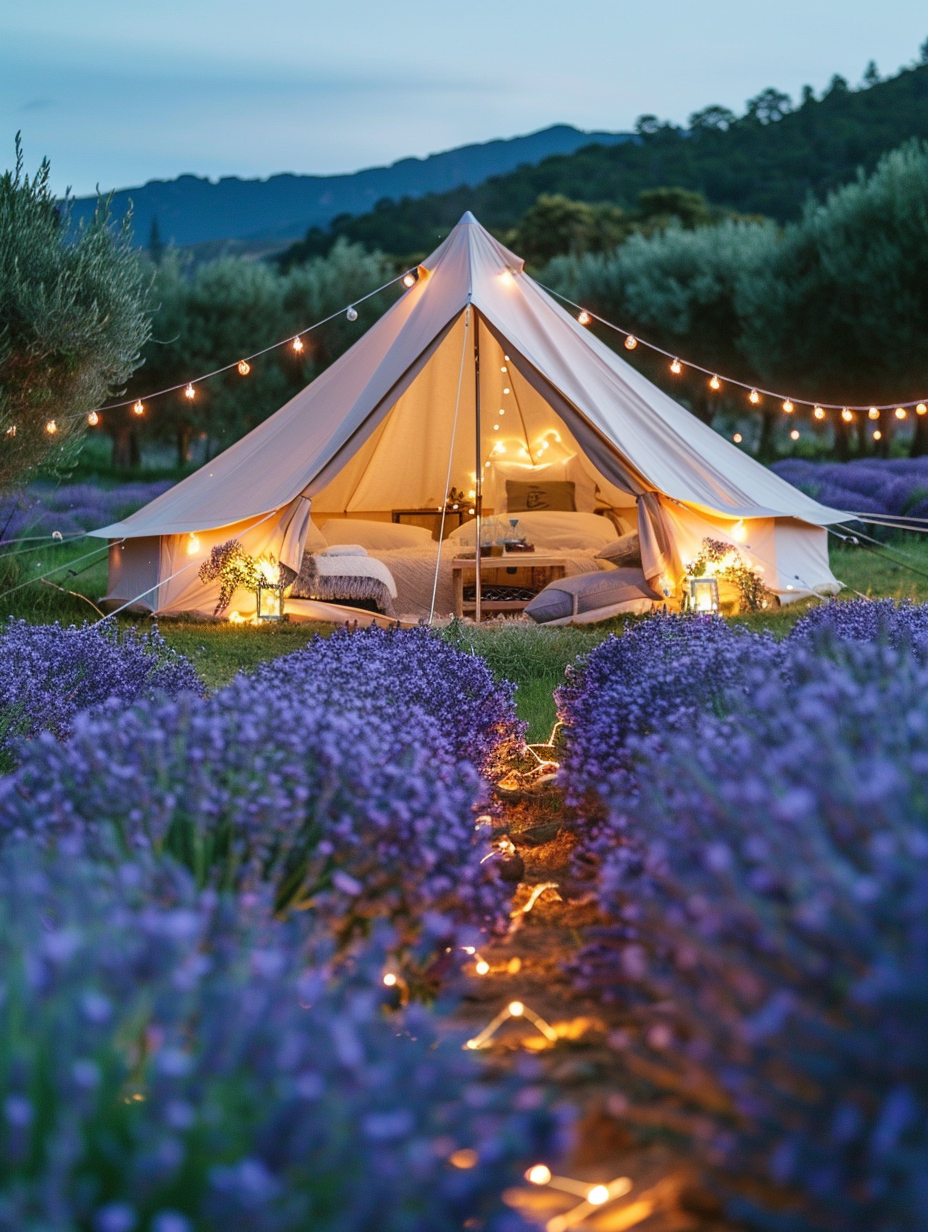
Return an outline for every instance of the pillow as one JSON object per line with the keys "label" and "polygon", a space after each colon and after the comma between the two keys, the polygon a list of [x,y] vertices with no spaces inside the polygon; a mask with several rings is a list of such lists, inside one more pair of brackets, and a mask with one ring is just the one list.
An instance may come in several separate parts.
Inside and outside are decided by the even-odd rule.
{"label": "pillow", "polygon": [[334,518],[326,521],[321,530],[328,546],[339,545],[359,545],[369,552],[407,548],[427,548],[435,545],[431,532],[425,527],[397,523],[345,518]]}
{"label": "pillow", "polygon": [[528,511],[576,511],[574,482],[562,480],[529,480],[525,481],[506,479],[506,511],[511,514]]}
{"label": "pillow", "polygon": [[575,484],[574,508],[592,513],[597,503],[597,491],[595,482],[588,475],[578,454],[562,460],[535,465],[491,459],[491,465],[487,470],[484,482],[484,500],[486,505],[491,506],[499,513],[507,512],[507,500],[506,485],[508,480],[531,481],[569,481]]}
{"label": "pillow", "polygon": [[590,623],[627,611],[641,612],[649,610],[654,602],[663,598],[648,585],[641,569],[628,568],[577,575],[552,582],[525,607],[525,613],[539,624],[564,623],[574,619],[579,623]]}
{"label": "pillow", "polygon": [[[518,522],[514,532],[517,537],[523,537],[539,550],[557,551],[571,549],[600,550],[617,539],[615,528],[608,520],[591,513],[576,512],[531,511],[512,515]],[[448,537],[457,546],[475,546],[476,522],[471,521],[453,531]]]}
{"label": "pillow", "polygon": [[317,554],[331,557],[352,556],[367,556],[368,554],[365,548],[357,544],[345,544],[341,545],[334,545],[323,549]]}
{"label": "pillow", "polygon": [[597,559],[608,561],[619,567],[641,567],[641,561],[640,540],[638,532],[632,532],[623,536],[605,547],[597,554]]}

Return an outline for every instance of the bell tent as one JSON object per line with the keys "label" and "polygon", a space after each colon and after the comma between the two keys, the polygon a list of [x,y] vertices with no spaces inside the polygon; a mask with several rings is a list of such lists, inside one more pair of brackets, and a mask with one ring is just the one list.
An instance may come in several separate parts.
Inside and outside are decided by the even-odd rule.
{"label": "bell tent", "polygon": [[838,588],[828,565],[827,528],[849,515],[823,506],[785,482],[694,417],[598,339],[525,273],[522,260],[499,243],[468,212],[417,272],[416,282],[347,352],[271,417],[192,475],[125,520],[92,533],[110,540],[108,601],[166,614],[214,612],[219,585],[200,582],[197,570],[214,546],[236,538],[252,556],[268,555],[299,574],[305,549],[327,516],[389,522],[392,510],[443,507],[451,486],[461,490],[483,516],[500,510],[501,475],[542,476],[554,463],[571,464],[598,508],[620,512],[638,530],[643,574],[656,590],[678,594],[686,567],[709,537],[735,546],[781,602]]}

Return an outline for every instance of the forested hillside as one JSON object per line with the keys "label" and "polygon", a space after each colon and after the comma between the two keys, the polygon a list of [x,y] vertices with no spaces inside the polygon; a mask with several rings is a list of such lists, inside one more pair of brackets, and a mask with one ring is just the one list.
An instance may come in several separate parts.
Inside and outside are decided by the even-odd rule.
{"label": "forested hillside", "polygon": [[928,61],[882,82],[872,65],[858,89],[836,76],[820,99],[807,86],[797,104],[778,90],[768,89],[749,101],[742,117],[714,104],[693,113],[685,130],[652,116],[639,117],[636,141],[612,147],[593,146],[493,177],[478,186],[381,205],[363,216],[336,219],[325,236],[317,232],[312,237],[317,252],[339,235],[392,254],[408,254],[430,250],[468,208],[485,224],[498,232],[513,228],[541,194],[559,194],[586,202],[610,202],[627,209],[636,206],[641,191],[670,186],[701,192],[710,203],[744,214],[765,215],[781,222],[798,217],[809,194],[820,196],[853,179],[858,168],[872,171],[881,155],[912,137],[928,137]]}

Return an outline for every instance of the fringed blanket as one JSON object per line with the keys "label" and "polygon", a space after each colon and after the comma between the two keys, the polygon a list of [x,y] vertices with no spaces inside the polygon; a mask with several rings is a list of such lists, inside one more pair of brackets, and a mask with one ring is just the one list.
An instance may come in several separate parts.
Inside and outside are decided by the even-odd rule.
{"label": "fringed blanket", "polygon": [[357,555],[341,552],[337,555],[304,553],[300,574],[294,582],[290,593],[292,597],[340,603],[355,601],[371,601],[385,616],[395,616],[394,602],[397,592],[393,577],[388,567],[379,560],[368,556],[361,549]]}

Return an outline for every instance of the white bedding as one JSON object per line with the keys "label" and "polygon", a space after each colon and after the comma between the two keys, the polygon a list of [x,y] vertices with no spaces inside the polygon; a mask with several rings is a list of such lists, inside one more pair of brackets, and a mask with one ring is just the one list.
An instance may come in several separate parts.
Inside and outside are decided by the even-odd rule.
{"label": "white bedding", "polygon": [[391,570],[382,560],[365,553],[358,554],[341,552],[331,554],[327,553],[315,553],[315,567],[319,576],[328,578],[345,577],[367,577],[383,582],[394,601],[397,597],[397,590]]}

